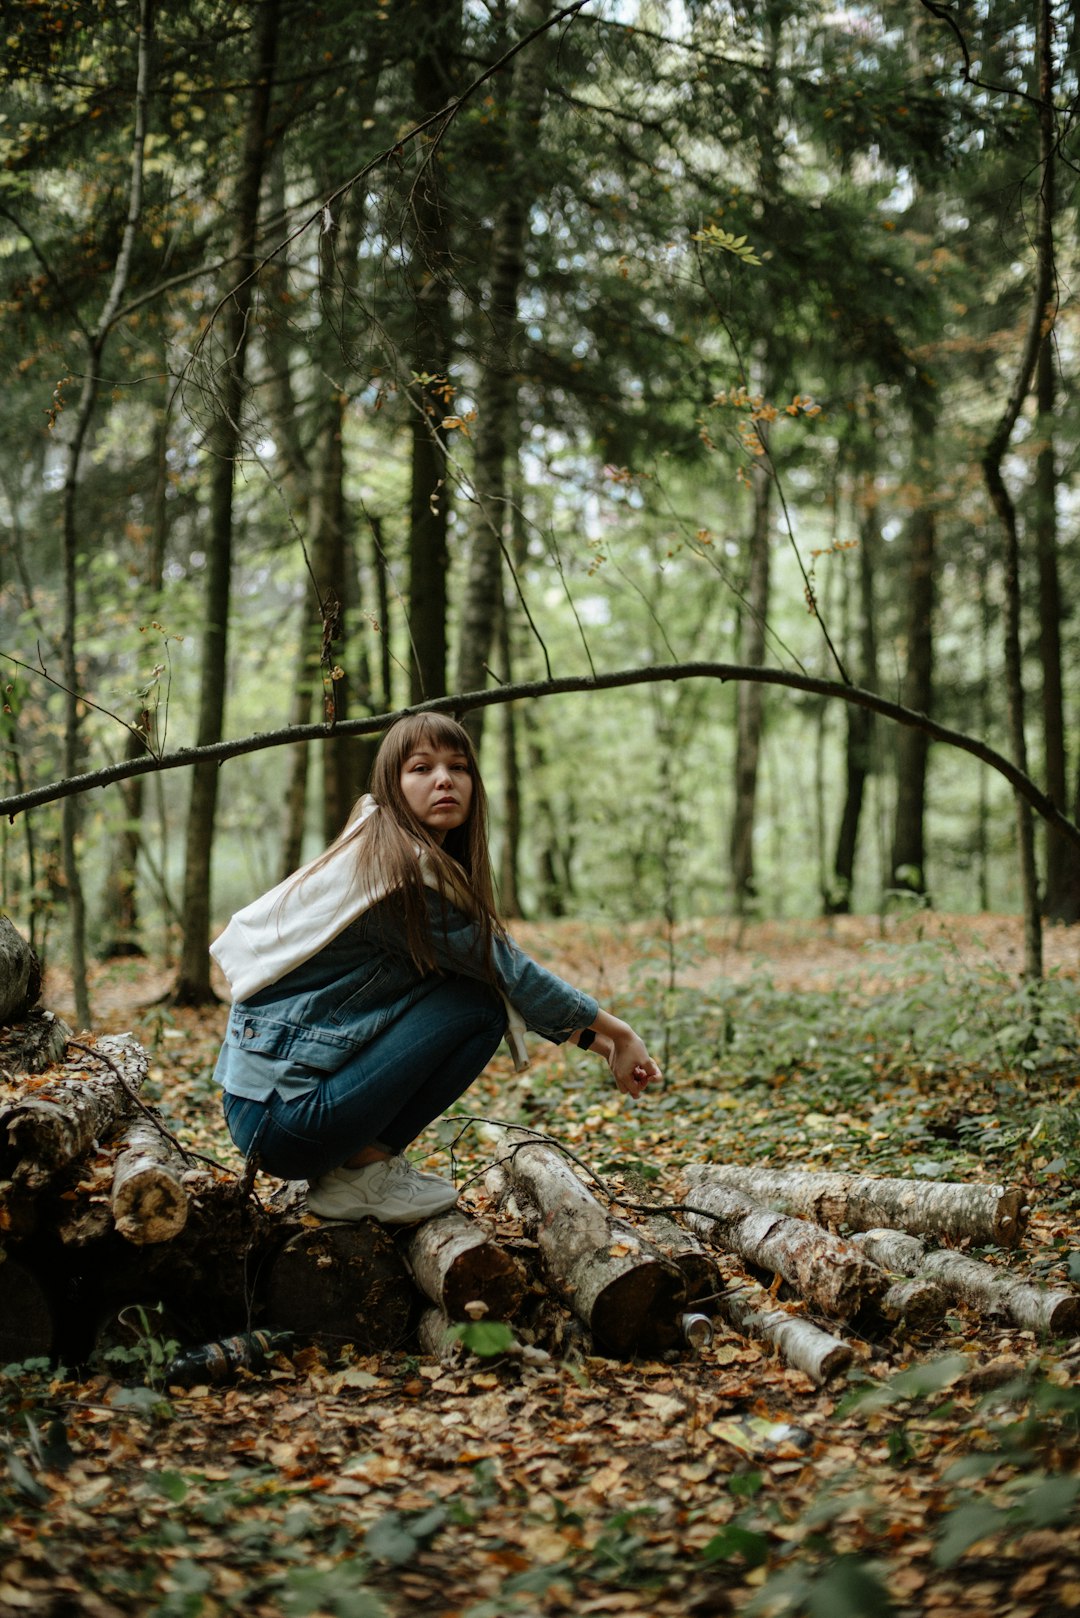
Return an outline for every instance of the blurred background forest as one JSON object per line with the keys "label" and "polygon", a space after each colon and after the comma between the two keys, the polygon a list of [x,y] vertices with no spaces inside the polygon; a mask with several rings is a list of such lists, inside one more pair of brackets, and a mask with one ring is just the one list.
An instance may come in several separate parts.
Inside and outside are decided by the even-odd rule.
{"label": "blurred background forest", "polygon": [[[354,721],[447,693],[693,660],[725,661],[857,685],[982,739],[1013,759],[1072,817],[1080,787],[1077,591],[1076,103],[1080,23],[1066,0],[715,3],[711,0],[258,0],[43,0],[5,6],[0,95],[0,639],[6,796],[120,761],[296,725]],[[1015,808],[1006,781],[971,757],[855,706],[784,686],[690,679],[510,703],[472,712],[493,802],[501,898],[508,914],[630,919],[872,912],[888,904],[1080,917],[1077,851]],[[371,742],[341,736],[141,776],[4,820],[0,899],[40,951],[70,954],[77,988],[91,957],[146,951],[174,961],[181,1000],[209,995],[207,940],[233,909],[335,835],[363,782]]]}

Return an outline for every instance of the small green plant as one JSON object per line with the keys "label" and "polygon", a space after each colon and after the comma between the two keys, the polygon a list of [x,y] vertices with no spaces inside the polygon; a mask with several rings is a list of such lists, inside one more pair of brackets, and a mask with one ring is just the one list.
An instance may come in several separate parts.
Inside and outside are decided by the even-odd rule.
{"label": "small green plant", "polygon": [[466,1349],[480,1358],[496,1358],[510,1351],[517,1342],[512,1328],[504,1322],[479,1320],[481,1321],[458,1323],[452,1326],[447,1333],[448,1340],[461,1342]]}
{"label": "small green plant", "polygon": [[[160,1391],[164,1386],[166,1368],[179,1351],[179,1343],[173,1338],[163,1335],[159,1328],[164,1316],[164,1307],[160,1303],[149,1308],[140,1304],[128,1306],[118,1315],[118,1324],[129,1340],[106,1349],[102,1357],[113,1371],[135,1371],[147,1388]],[[158,1317],[157,1322],[150,1319],[154,1314]]]}

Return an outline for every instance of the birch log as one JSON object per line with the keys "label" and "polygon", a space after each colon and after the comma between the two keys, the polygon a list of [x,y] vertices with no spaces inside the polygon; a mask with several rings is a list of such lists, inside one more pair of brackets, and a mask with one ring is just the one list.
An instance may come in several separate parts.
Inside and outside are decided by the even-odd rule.
{"label": "birch log", "polygon": [[125,1239],[137,1245],[150,1245],[171,1240],[183,1229],[188,1219],[189,1203],[182,1179],[188,1165],[172,1145],[149,1120],[140,1117],[125,1130],[113,1174],[111,1205],[116,1230]]}
{"label": "birch log", "polygon": [[530,1235],[536,1240],[548,1278],[597,1341],[622,1357],[640,1350],[656,1352],[677,1345],[679,1315],[685,1305],[685,1286],[680,1270],[629,1225],[607,1214],[557,1151],[521,1132],[507,1129],[500,1138],[501,1148],[510,1148],[510,1155],[488,1179],[488,1188],[497,1199],[509,1186]]}
{"label": "birch log", "polygon": [[[130,1096],[109,1067],[78,1051],[59,1072],[21,1090],[15,1098],[0,1107],[0,1178],[10,1182],[14,1192],[37,1192],[61,1170],[85,1155],[94,1145],[116,1131],[134,1108]],[[126,1084],[137,1093],[148,1073],[148,1055],[129,1034],[99,1037],[94,1044],[123,1074]]]}
{"label": "birch log", "polygon": [[828,1316],[847,1318],[875,1305],[889,1286],[888,1276],[855,1245],[830,1234],[817,1225],[761,1206],[739,1191],[698,1177],[689,1198],[702,1212],[687,1214],[687,1222],[696,1233],[732,1252],[759,1269],[774,1272],[794,1286],[799,1293]]}
{"label": "birch log", "polygon": [[714,1297],[720,1289],[721,1282],[717,1261],[700,1240],[667,1215],[660,1213],[645,1217],[640,1225],[648,1240],[675,1263],[685,1277],[688,1304]]}
{"label": "birch log", "polygon": [[775,1346],[787,1363],[802,1371],[822,1386],[834,1375],[847,1368],[853,1358],[850,1345],[826,1332],[812,1323],[779,1307],[765,1288],[750,1279],[726,1288],[717,1302],[717,1311],[741,1334],[770,1342]]}
{"label": "birch log", "polygon": [[975,1260],[955,1251],[940,1250],[928,1253],[919,1271],[919,1277],[933,1280],[952,1295],[975,1308],[1006,1315],[1021,1327],[1041,1335],[1068,1336],[1080,1332],[1080,1297],[1069,1291],[1047,1289],[1019,1279],[998,1267]]}
{"label": "birch log", "polygon": [[1024,1329],[1053,1336],[1073,1335],[1080,1332],[1080,1295],[1064,1289],[1053,1290],[1017,1278],[1002,1268],[975,1260],[962,1253],[943,1249],[927,1253],[922,1243],[894,1230],[876,1229],[852,1238],[877,1262],[892,1270],[935,1284],[945,1293],[976,1309],[1007,1316]]}
{"label": "birch log", "polygon": [[685,1171],[690,1185],[711,1184],[730,1186],[764,1204],[829,1227],[862,1230],[884,1226],[914,1234],[931,1234],[946,1240],[970,1239],[973,1243],[1013,1247],[1021,1240],[1028,1213],[1021,1190],[1006,1186],[864,1176],[846,1173],[752,1168],[714,1164],[692,1164]]}
{"label": "birch log", "polygon": [[522,1266],[474,1222],[460,1212],[454,1211],[423,1222],[406,1242],[406,1262],[419,1289],[453,1322],[470,1318],[465,1306],[471,1303],[485,1304],[484,1318],[508,1320],[516,1313],[525,1291],[526,1279]]}

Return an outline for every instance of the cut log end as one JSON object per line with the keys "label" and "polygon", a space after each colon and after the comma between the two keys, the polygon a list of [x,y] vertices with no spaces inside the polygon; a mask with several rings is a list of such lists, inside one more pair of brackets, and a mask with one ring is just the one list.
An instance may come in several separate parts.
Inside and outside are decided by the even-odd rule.
{"label": "cut log end", "polygon": [[273,1263],[267,1294],[266,1320],[277,1329],[292,1331],[298,1339],[354,1344],[363,1352],[377,1352],[398,1346],[407,1334],[414,1292],[400,1252],[386,1229],[371,1219],[353,1223],[331,1223],[298,1232],[287,1242]]}

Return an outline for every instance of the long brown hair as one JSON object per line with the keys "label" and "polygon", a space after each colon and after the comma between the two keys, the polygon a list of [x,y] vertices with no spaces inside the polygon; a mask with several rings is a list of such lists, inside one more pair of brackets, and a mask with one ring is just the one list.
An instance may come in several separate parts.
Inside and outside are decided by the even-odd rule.
{"label": "long brown hair", "polygon": [[[492,940],[506,936],[496,911],[488,842],[487,800],[472,740],[464,728],[448,716],[435,713],[408,716],[395,722],[384,734],[371,773],[369,792],[378,807],[359,827],[351,825],[364,799],[354,806],[349,825],[332,847],[354,841],[358,865],[364,873],[377,874],[400,899],[403,912],[405,946],[416,967],[424,972],[438,970],[427,898],[429,892],[417,854],[418,847],[437,880],[445,924],[447,905],[457,902],[462,889],[468,893],[472,915],[480,930],[481,962],[492,973]],[[466,758],[473,785],[470,813],[462,826],[448,831],[441,845],[413,813],[401,789],[401,774],[406,760],[422,746],[458,752]]]}

